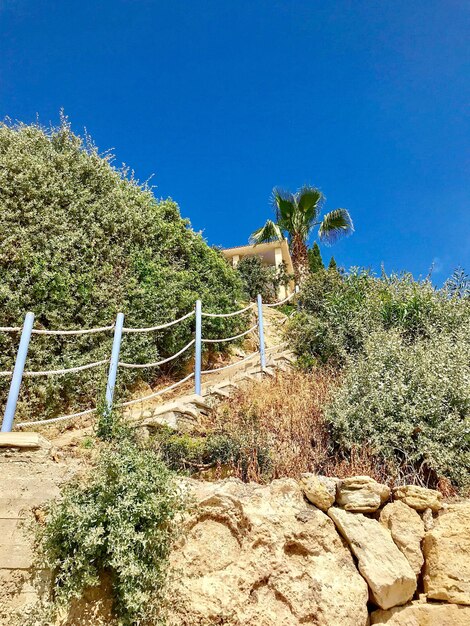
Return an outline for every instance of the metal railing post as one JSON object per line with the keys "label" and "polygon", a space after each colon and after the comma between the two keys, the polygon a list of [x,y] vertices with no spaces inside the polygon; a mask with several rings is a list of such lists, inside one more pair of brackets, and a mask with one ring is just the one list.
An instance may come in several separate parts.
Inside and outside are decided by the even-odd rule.
{"label": "metal railing post", "polygon": [[108,377],[106,389],[106,407],[108,412],[111,412],[113,403],[113,399],[116,382],[120,350],[124,320],[124,313],[118,313],[116,319],[113,341],[112,351],[108,374]]}
{"label": "metal railing post", "polygon": [[197,300],[196,303],[195,315],[196,319],[195,326],[195,368],[194,372],[195,378],[195,392],[197,395],[201,395],[201,371],[202,349],[202,309],[201,300]]}
{"label": "metal railing post", "polygon": [[17,402],[22,380],[24,368],[30,341],[31,333],[34,322],[34,313],[28,312],[25,317],[13,373],[2,425],[1,432],[11,432],[13,425]]}
{"label": "metal railing post", "polygon": [[261,369],[264,371],[266,368],[265,347],[264,338],[263,314],[262,307],[262,298],[259,293],[257,297],[258,320],[259,342],[260,361]]}

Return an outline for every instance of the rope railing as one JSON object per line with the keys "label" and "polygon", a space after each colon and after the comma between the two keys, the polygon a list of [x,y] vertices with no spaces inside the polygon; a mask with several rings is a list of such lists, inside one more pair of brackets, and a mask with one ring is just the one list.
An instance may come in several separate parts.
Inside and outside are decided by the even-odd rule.
{"label": "rope railing", "polygon": [[24,422],[16,424],[17,427],[26,427],[30,426],[48,424],[63,421],[80,417],[94,413],[98,409],[93,408],[86,410],[80,412],[68,415],[52,418],[30,422]]}
{"label": "rope railing", "polygon": [[194,310],[173,321],[159,325],[154,326],[150,327],[137,328],[127,327],[123,327],[122,331],[125,333],[135,333],[150,332],[164,329],[172,326],[178,323],[195,315],[195,311]]}
{"label": "rope railing", "polygon": [[[124,314],[118,313],[114,324],[106,326],[86,329],[60,330],[34,329],[34,313],[27,313],[22,327],[2,326],[0,332],[21,333],[14,369],[0,372],[0,377],[11,377],[11,382],[1,431],[11,432],[22,379],[45,376],[62,375],[88,370],[108,364],[109,368],[107,381],[105,410],[110,410],[114,407],[113,400],[118,368],[139,369],[158,367],[175,360],[194,345],[195,349],[194,371],[179,381],[162,389],[140,398],[122,402],[116,406],[125,407],[149,400],[165,393],[194,378],[195,393],[201,395],[201,376],[231,368],[250,360],[259,354],[261,370],[266,369],[262,299],[259,294],[256,302],[236,311],[225,313],[215,313],[202,311],[201,300],[197,300],[195,309],[176,319],[169,322],[149,327],[124,327]],[[110,331],[113,330],[113,343],[110,358],[74,367],[36,371],[25,370],[25,366],[31,335],[72,335],[76,336]],[[141,363],[130,363],[119,360],[122,335],[126,333],[140,333],[164,330],[196,315],[195,337],[175,354],[155,362]],[[252,333],[258,328],[259,350],[235,362],[216,368],[202,370],[202,343],[213,344],[234,341]],[[230,318],[247,312],[257,307],[257,323],[239,334],[221,338],[202,338],[202,318]],[[97,408],[91,408],[80,412],[42,420],[17,423],[16,427],[23,427],[54,423],[89,415],[96,412]],[[278,306],[292,299],[296,292],[281,301],[266,305],[270,307]]]}
{"label": "rope railing", "polygon": [[225,342],[235,340],[247,335],[255,330],[258,326],[258,324],[256,324],[247,330],[237,335],[229,337],[217,339],[209,338],[203,338],[201,339],[203,343],[214,343]]}
{"label": "rope railing", "polygon": [[202,374],[216,373],[217,372],[240,365],[242,363],[252,359],[253,357],[258,356],[259,356],[259,352],[254,352],[249,355],[233,363],[231,363],[221,367],[204,370],[201,371]]}
{"label": "rope railing", "polygon": [[235,316],[243,313],[254,307],[255,305],[254,303],[250,303],[248,306],[242,309],[233,312],[225,313],[216,313],[202,312],[202,316],[216,318],[225,318]]}
{"label": "rope railing", "polygon": [[281,305],[289,301],[294,297],[297,295],[297,291],[294,291],[294,292],[282,300],[279,301],[274,303],[266,303],[265,306],[270,307],[276,307]]}
{"label": "rope railing", "polygon": [[23,374],[24,377],[36,377],[56,375],[62,375],[82,371],[101,366],[105,364],[109,363],[109,358],[94,362],[80,366],[68,368],[54,370],[36,371],[24,371]]}
{"label": "rope railing", "polygon": [[165,388],[153,393],[146,396],[117,404],[115,407],[122,408],[148,400],[154,398],[175,388],[194,377],[194,372],[192,372],[182,379]]}
{"label": "rope railing", "polygon": [[76,336],[104,332],[114,329],[114,325],[109,325],[109,326],[86,329],[60,330],[38,329],[32,329],[32,334],[41,335],[72,335]]}
{"label": "rope railing", "polygon": [[146,363],[142,364],[133,364],[119,361],[118,365],[121,367],[131,369],[141,369],[160,366],[161,365],[169,362],[175,359],[182,354],[187,350],[196,343],[194,338],[179,351],[173,355],[162,360],[155,362]]}

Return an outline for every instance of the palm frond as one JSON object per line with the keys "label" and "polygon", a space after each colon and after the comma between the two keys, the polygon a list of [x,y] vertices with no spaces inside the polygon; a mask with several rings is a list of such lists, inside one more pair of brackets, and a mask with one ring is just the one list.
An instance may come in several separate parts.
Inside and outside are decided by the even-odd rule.
{"label": "palm frond", "polygon": [[266,243],[278,240],[282,240],[284,237],[280,228],[278,224],[277,224],[271,220],[267,220],[266,224],[264,226],[252,233],[249,239],[250,243],[256,245],[262,243]]}
{"label": "palm frond", "polygon": [[304,185],[296,194],[296,201],[299,208],[309,222],[316,219],[320,212],[324,197],[321,191],[315,187]]}
{"label": "palm frond", "polygon": [[345,209],[336,209],[326,214],[323,219],[320,225],[318,234],[320,239],[329,245],[333,243],[343,236],[348,236],[354,232],[354,226],[348,211]]}
{"label": "palm frond", "polygon": [[272,194],[272,203],[276,213],[276,217],[277,221],[281,221],[289,223],[296,208],[295,196],[291,192],[285,191],[279,188],[274,188]]}

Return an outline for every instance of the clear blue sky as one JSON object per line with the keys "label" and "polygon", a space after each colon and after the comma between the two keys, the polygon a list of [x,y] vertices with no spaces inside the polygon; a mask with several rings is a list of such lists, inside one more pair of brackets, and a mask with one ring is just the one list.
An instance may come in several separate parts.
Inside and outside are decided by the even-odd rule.
{"label": "clear blue sky", "polygon": [[356,234],[332,248],[321,248],[328,260],[332,251],[342,266],[361,265],[379,269],[382,261],[387,271],[409,269],[416,275],[426,274],[434,260],[437,284],[459,264],[470,270],[470,204],[469,200],[470,4],[469,0],[153,0],[108,0],[94,1],[0,0],[0,116],[25,121],[57,122],[62,106],[77,132],[86,127],[101,149],[114,148],[118,163],[126,162],[142,181],[154,174],[157,196],[172,196],[197,230],[202,230],[210,244],[239,245],[270,215],[269,196],[274,185],[294,190],[305,182],[319,186],[327,196],[327,208],[348,207],[354,219]]}

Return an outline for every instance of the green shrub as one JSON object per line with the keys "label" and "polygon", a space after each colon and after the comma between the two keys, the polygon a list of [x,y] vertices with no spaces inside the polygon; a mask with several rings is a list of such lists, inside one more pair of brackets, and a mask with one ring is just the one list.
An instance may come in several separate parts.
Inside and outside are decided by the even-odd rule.
{"label": "green shrub", "polygon": [[440,334],[430,339],[419,339],[410,344],[398,331],[381,331],[373,334],[365,341],[363,354],[356,358],[351,358],[346,369],[343,382],[325,415],[331,425],[333,439],[340,448],[347,451],[360,444],[368,445],[376,453],[388,460],[393,460],[398,467],[408,468],[422,479],[435,483],[439,477],[446,477],[463,490],[470,486],[470,339],[470,323],[453,334]]}
{"label": "green shrub", "polygon": [[293,318],[289,326],[290,335],[298,355],[323,362],[332,360],[342,364],[349,355],[363,352],[365,342],[371,333],[383,330],[397,330],[407,341],[412,342],[420,338],[430,338],[441,332],[453,332],[470,319],[470,303],[468,299],[449,297],[446,290],[436,290],[429,281],[415,281],[410,274],[376,277],[365,271],[353,271],[345,276],[333,271],[319,271],[308,278],[301,292],[301,313]]}
{"label": "green shrub", "polygon": [[242,281],[245,295],[247,299],[254,301],[259,293],[262,295],[263,301],[268,302],[276,301],[279,288],[282,284],[286,288],[293,277],[288,274],[285,264],[283,262],[278,268],[263,265],[262,259],[257,256],[243,257],[236,267]]}
{"label": "green shrub", "polygon": [[201,436],[176,433],[170,429],[162,428],[157,433],[155,438],[158,451],[169,468],[178,471],[193,473],[205,468],[216,466],[229,466],[244,479],[247,479],[249,466],[255,460],[262,473],[269,473],[271,462],[269,445],[251,428],[245,428],[235,431],[230,430],[225,431],[216,429],[205,436]]}
{"label": "green shrub", "polygon": [[164,624],[166,583],[168,579],[168,559],[177,528],[177,520],[184,507],[183,497],[173,475],[151,450],[142,449],[128,437],[115,444],[107,445],[101,453],[97,465],[84,481],[74,481],[63,488],[61,498],[47,505],[45,525],[39,527],[37,538],[41,562],[53,572],[55,607],[67,607],[73,598],[80,598],[86,587],[98,585],[103,574],[110,575],[114,603],[113,609],[119,624],[129,626],[145,623]]}
{"label": "green shrub", "polygon": [[[125,312],[125,326],[148,326],[172,320],[190,311],[198,297],[202,299],[205,310],[223,312],[233,310],[242,294],[240,277],[226,262],[220,253],[210,248],[200,235],[192,231],[188,221],[181,219],[178,207],[171,199],[157,200],[148,186],[139,184],[126,168],[116,169],[109,154],[101,155],[87,137],[85,141],[72,133],[65,120],[59,128],[45,129],[37,125],[0,123],[0,240],[0,325],[21,325],[26,311],[31,310],[36,314],[36,326],[48,329],[105,326],[113,322],[118,311]],[[87,408],[102,386],[106,373],[103,368],[66,376],[25,380],[18,408],[18,418],[25,419],[32,413],[48,417],[60,411]],[[108,357],[111,349],[111,333],[75,337],[56,337],[33,336],[26,369],[49,369],[79,365]],[[121,360],[136,362],[155,361],[174,353],[189,341],[194,323],[193,317],[167,331],[124,335]],[[236,334],[244,325],[244,319],[234,317],[222,319],[204,318],[205,336],[224,336]],[[12,369],[19,337],[0,333],[0,370]],[[120,371],[119,380],[124,385],[130,384],[139,376],[151,382],[159,373],[154,369]],[[8,380],[0,380],[0,397],[5,400]]]}

